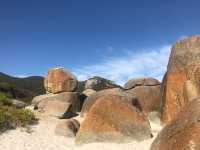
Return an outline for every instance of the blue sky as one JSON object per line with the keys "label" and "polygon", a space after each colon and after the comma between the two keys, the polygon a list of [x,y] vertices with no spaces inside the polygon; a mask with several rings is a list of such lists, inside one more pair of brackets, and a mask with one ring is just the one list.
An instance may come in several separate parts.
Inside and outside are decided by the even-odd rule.
{"label": "blue sky", "polygon": [[8,73],[15,76],[44,75],[50,67],[62,66],[70,70],[76,74],[78,78],[82,80],[95,75],[100,75],[122,84],[127,80],[134,77],[145,76],[152,76],[161,79],[165,71],[170,51],[170,46],[176,41],[182,38],[200,33],[200,0],[102,0],[0,0],[0,45],[1,59],[0,72]]}

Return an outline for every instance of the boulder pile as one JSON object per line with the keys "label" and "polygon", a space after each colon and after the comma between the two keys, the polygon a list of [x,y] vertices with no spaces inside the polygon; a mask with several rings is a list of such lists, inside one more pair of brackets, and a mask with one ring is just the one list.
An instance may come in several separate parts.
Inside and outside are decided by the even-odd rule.
{"label": "boulder pile", "polygon": [[[200,100],[199,96],[200,86],[200,36],[195,36],[178,42],[172,48],[172,49],[166,73],[161,84],[157,79],[149,77],[131,79],[122,87],[117,85],[109,80],[99,77],[94,77],[84,81],[77,81],[76,77],[71,73],[62,68],[56,68],[50,69],[44,83],[47,94],[35,97],[32,103],[39,113],[43,113],[49,117],[54,117],[61,119],[57,125],[55,130],[55,134],[70,137],[75,137],[76,144],[82,144],[94,142],[115,142],[119,143],[133,141],[140,141],[153,137],[149,120],[154,114],[159,114],[162,124],[166,125],[157,137],[151,146],[151,150],[200,150]],[[74,116],[80,112],[81,121],[75,120]]]}
{"label": "boulder pile", "polygon": [[[160,83],[156,79],[146,78],[143,82],[135,81],[136,85],[133,85],[133,82],[127,84],[132,86],[128,88],[123,88],[104,78],[96,77],[88,79],[84,84],[84,88],[80,91],[79,87],[83,85],[83,82],[78,82],[73,74],[61,68],[54,68],[49,70],[44,83],[47,94],[38,96],[33,99],[32,103],[38,112],[47,116],[47,117],[54,117],[61,119],[55,128],[55,134],[61,136],[72,137],[76,137],[76,143],[81,144],[93,142],[104,142],[108,141],[113,142],[128,142],[132,140],[141,141],[152,137],[150,124],[145,110],[154,111],[150,106],[145,106],[142,101],[146,101],[151,97],[157,101],[157,95],[158,97],[161,89],[153,90],[154,87],[160,87]],[[143,95],[149,94],[142,98],[135,94],[132,90],[138,87],[143,87],[139,91],[143,91]],[[84,118],[81,124],[73,118],[79,111]],[[152,85],[152,90],[150,89],[151,93],[145,93],[146,90],[145,87],[151,88]],[[151,94],[155,94],[155,96],[149,96]]]}
{"label": "boulder pile", "polygon": [[39,112],[44,113],[47,115],[56,117],[61,118],[69,118],[71,117],[79,111],[80,111],[81,107],[81,103],[79,97],[79,93],[75,91],[78,85],[78,82],[76,78],[73,74],[68,71],[67,71],[62,68],[53,68],[48,71],[48,75],[45,79],[44,83],[47,93],[48,94],[38,96],[33,99],[32,103],[36,109],[38,109]]}

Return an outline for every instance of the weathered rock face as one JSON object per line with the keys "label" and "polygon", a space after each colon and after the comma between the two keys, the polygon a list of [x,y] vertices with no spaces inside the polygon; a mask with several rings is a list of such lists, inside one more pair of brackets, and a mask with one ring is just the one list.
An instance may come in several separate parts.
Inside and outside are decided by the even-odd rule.
{"label": "weathered rock face", "polygon": [[62,92],[64,93],[54,94],[48,94],[36,97],[33,102],[35,103],[35,108],[38,108],[38,111],[47,115],[56,117],[60,118],[64,117],[63,118],[67,117],[67,115],[75,113],[80,110],[80,105],[79,94],[75,92]]}
{"label": "weathered rock face", "polygon": [[193,81],[189,80],[188,80],[186,81],[185,82],[183,91],[184,95],[184,99],[187,101],[192,101],[193,99],[198,97],[198,91],[197,87]]}
{"label": "weathered rock face", "polygon": [[97,91],[113,88],[119,88],[120,86],[115,84],[111,81],[100,77],[95,77],[88,79],[85,83],[85,89],[92,89],[96,91]]}
{"label": "weathered rock face", "polygon": [[163,123],[169,123],[173,120],[176,119],[177,115],[186,104],[187,104],[188,100],[187,98],[184,98],[184,86],[186,81],[188,80],[192,81],[199,91],[200,73],[200,41],[200,36],[196,36],[177,42],[172,48],[172,49],[168,66],[166,75],[165,76],[163,81],[162,90],[162,119]]}
{"label": "weathered rock face", "polygon": [[48,71],[48,74],[46,78],[45,79],[44,84],[47,91],[47,92],[56,94],[54,93],[67,92],[74,92],[77,87],[78,82],[75,76],[71,73],[67,71],[62,68],[53,68]]}
{"label": "weathered rock face", "polygon": [[177,119],[172,122],[163,129],[159,134],[153,143],[151,147],[151,150],[199,150],[200,148],[200,102],[200,98],[196,99],[195,99],[189,103],[186,107],[182,109],[182,111],[178,114]]}
{"label": "weathered rock face", "polygon": [[88,97],[89,96],[94,95],[92,94],[96,93],[96,91],[92,89],[87,89],[82,92],[82,93]]}
{"label": "weathered rock face", "polygon": [[41,101],[46,99],[50,97],[56,95],[51,93],[50,93],[48,94],[40,95],[33,98],[32,103],[33,106],[37,107],[39,102],[41,102]]}
{"label": "weathered rock face", "polygon": [[132,103],[133,101],[133,97],[129,94],[123,91],[125,90],[118,88],[112,88],[114,89],[109,89],[100,91],[95,93],[88,97],[86,99],[84,102],[81,112],[81,116],[85,116],[83,115],[86,114],[97,100],[98,98],[103,96],[106,95],[112,94],[113,95],[118,95],[126,97],[126,99]]}
{"label": "weathered rock face", "polygon": [[126,90],[127,93],[130,93],[131,96],[138,101],[143,112],[148,115],[151,112],[156,111],[160,112],[160,107],[161,103],[160,92],[161,89],[159,88],[162,86],[158,85],[154,85],[156,86],[138,86],[129,90]]}
{"label": "weathered rock face", "polygon": [[130,89],[134,88],[138,86],[151,86],[160,85],[160,82],[156,79],[148,77],[149,78],[136,78],[129,80],[126,84],[125,82],[124,88],[126,89]]}
{"label": "weathered rock face", "polygon": [[60,122],[56,125],[55,132],[56,135],[61,136],[71,137],[75,137],[76,134],[79,129],[80,125],[78,121],[74,119],[70,119],[66,120],[60,120]]}
{"label": "weathered rock face", "polygon": [[94,142],[127,142],[130,140],[138,140],[138,141],[146,139],[151,137],[150,126],[148,120],[142,112],[138,109],[129,103],[129,99],[128,101],[124,96],[115,95],[109,94],[111,95],[107,95],[99,97],[88,113],[84,121],[83,121],[79,130],[76,137],[76,143],[79,144]]}

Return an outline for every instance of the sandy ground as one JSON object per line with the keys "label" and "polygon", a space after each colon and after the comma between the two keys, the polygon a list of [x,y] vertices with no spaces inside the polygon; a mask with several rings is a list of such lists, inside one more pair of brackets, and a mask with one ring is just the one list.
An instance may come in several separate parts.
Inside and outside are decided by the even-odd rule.
{"label": "sandy ground", "polygon": [[[90,150],[88,149],[95,150],[145,150],[149,150],[150,146],[157,134],[161,129],[162,127],[160,126],[158,121],[151,122],[152,131],[154,136],[154,138],[150,139],[140,142],[134,142],[122,144],[108,143],[95,143],[78,146],[76,146],[74,142],[74,138],[68,138],[60,136],[56,136],[54,133],[55,126],[58,121],[57,119],[53,118],[48,118],[44,117],[40,120],[39,124],[31,127],[32,132],[30,133],[26,132],[25,129],[21,129],[11,130],[0,135],[0,150]],[[77,119],[81,120],[80,119],[79,116]]]}

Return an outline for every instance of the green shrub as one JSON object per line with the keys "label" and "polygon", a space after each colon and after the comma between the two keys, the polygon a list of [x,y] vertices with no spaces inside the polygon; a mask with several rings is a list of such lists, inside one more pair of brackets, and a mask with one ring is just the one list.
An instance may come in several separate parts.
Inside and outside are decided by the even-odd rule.
{"label": "green shrub", "polygon": [[12,101],[8,98],[10,98],[9,95],[6,94],[2,92],[0,92],[0,105],[12,106],[10,105],[12,105]]}
{"label": "green shrub", "polygon": [[7,99],[7,97],[5,93],[0,92],[0,100]]}
{"label": "green shrub", "polygon": [[25,109],[16,109],[15,107],[7,106],[1,106],[0,109],[0,130],[1,132],[6,130],[9,129],[14,129],[18,127],[27,127],[27,125],[30,125],[37,122],[37,118],[36,120],[35,116],[31,110]]}

